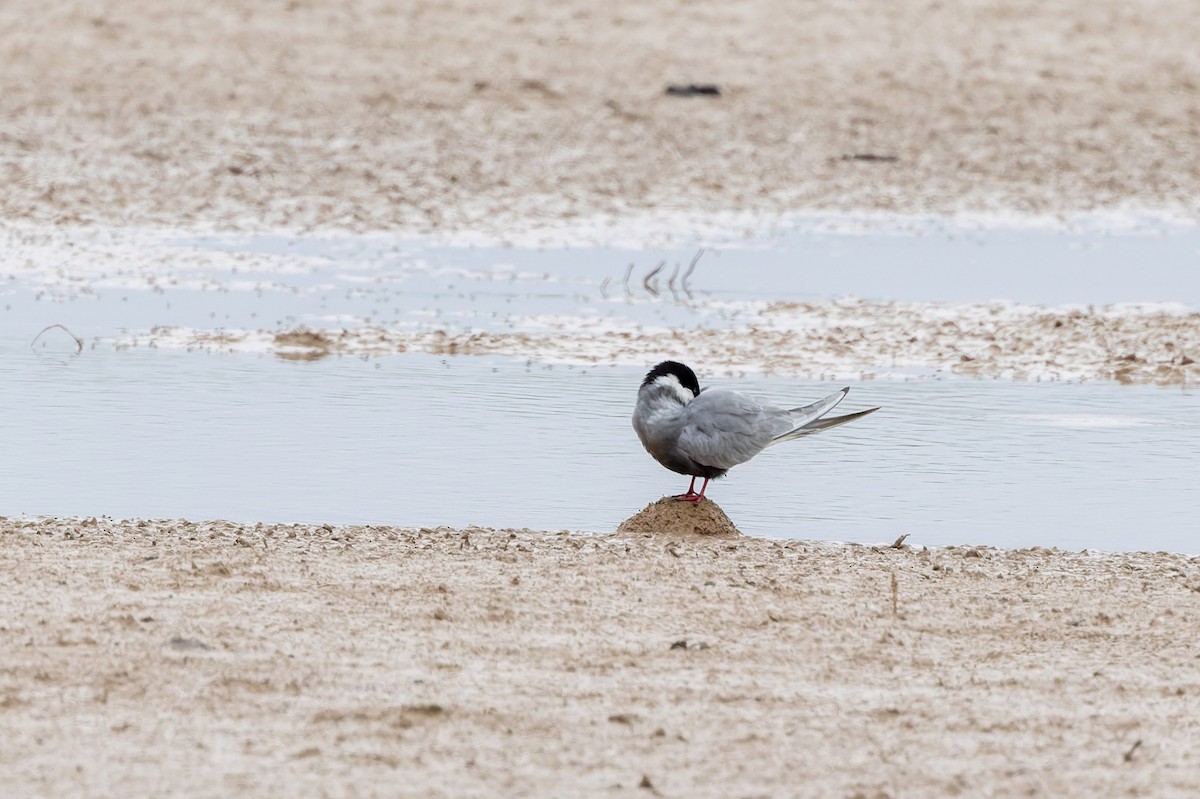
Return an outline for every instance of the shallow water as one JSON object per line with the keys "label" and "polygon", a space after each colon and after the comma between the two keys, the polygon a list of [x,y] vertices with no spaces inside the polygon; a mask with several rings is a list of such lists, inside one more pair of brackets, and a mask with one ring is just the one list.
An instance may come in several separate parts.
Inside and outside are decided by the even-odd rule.
{"label": "shallow water", "polygon": [[[810,300],[846,296],[877,300],[971,303],[999,300],[1042,305],[1174,302],[1200,308],[1200,227],[1153,222],[1116,231],[1062,227],[971,227],[938,220],[880,221],[847,231],[845,220],[835,217],[753,239],[726,238],[709,247],[693,268],[686,292],[682,280],[701,242],[630,251],[606,246],[565,248],[453,247],[418,241],[368,237],[299,238],[276,236],[220,237],[180,240],[179,244],[227,251],[316,256],[338,265],[371,264],[372,276],[395,279],[408,265],[460,278],[455,288],[460,294],[483,281],[503,291],[504,283],[543,281],[540,299],[602,299],[598,289],[607,279],[607,297],[655,297],[642,282],[660,262],[664,267],[650,283],[659,297],[684,307],[698,298]],[[497,265],[505,270],[496,280]]]}
{"label": "shallow water", "polygon": [[[1115,234],[1084,230],[971,228],[928,222],[904,228],[884,225],[857,232],[823,230],[819,224],[760,240],[730,241],[705,251],[685,285],[684,276],[698,245],[632,251],[609,247],[536,249],[448,246],[431,241],[383,237],[212,236],[171,240],[157,280],[115,269],[79,280],[0,280],[0,336],[30,337],[51,321],[64,324],[86,339],[166,325],[203,329],[337,328],[370,325],[399,329],[543,330],[557,319],[570,329],[628,329],[632,327],[726,327],[737,324],[741,306],[756,301],[809,301],[856,295],[862,299],[972,303],[999,300],[1042,305],[1168,302],[1200,309],[1200,227],[1159,225]],[[197,268],[182,256],[197,252],[220,255],[208,268]],[[62,258],[69,266],[86,268],[89,256],[83,246]],[[271,264],[242,264],[235,257],[258,253],[278,256]],[[646,280],[660,262],[663,271]]]}
{"label": "shallow water", "polygon": [[[547,320],[569,317],[568,326],[734,326],[744,301],[823,299],[842,296],[915,301],[1063,303],[1172,302],[1200,308],[1200,227],[1154,225],[1113,234],[1094,230],[969,228],[931,222],[830,231],[818,223],[756,241],[726,240],[704,254],[685,286],[683,276],[696,244],[665,249],[468,247],[389,237],[212,236],[168,241],[161,274],[96,268],[82,245],[45,270],[0,281],[0,513],[426,525],[483,525],[606,531],[660,495],[682,491],[687,481],[660,468],[641,449],[627,421],[641,369],[529,365],[515,360],[409,356],[293,363],[258,354],[214,355],[142,348],[116,353],[104,339],[161,324],[204,329],[382,326],[417,329],[546,330]],[[710,487],[711,494],[747,534],[881,543],[907,532],[917,544],[969,543],[1195,551],[1200,402],[1195,389],[927,380],[855,384],[846,408],[884,404],[884,410],[856,424],[770,451]],[[794,380],[746,377],[735,384],[783,402],[806,402],[839,386]],[[50,329],[31,353],[29,339],[53,322],[88,340],[80,356],[67,332]],[[236,260],[249,252],[282,256],[265,262]]]}
{"label": "shallow water", "polygon": [[[478,525],[608,531],[651,500],[686,489],[686,480],[661,468],[643,452],[627,420],[641,370],[529,366],[510,360],[409,355],[369,360],[338,358],[296,364],[265,356],[142,350],[35,356],[22,339],[0,338],[0,441],[0,509],[7,515],[28,514],[419,525]],[[1133,386],[924,380],[856,383],[842,408],[853,410],[880,403],[884,410],[851,425],[768,451],[710,486],[711,495],[748,535],[886,543],[907,532],[913,544],[964,544],[1200,552],[1195,539],[1200,483],[1195,477],[1200,441],[1200,391]],[[838,386],[776,378],[746,378],[734,384],[768,398],[797,403],[820,396]]]}

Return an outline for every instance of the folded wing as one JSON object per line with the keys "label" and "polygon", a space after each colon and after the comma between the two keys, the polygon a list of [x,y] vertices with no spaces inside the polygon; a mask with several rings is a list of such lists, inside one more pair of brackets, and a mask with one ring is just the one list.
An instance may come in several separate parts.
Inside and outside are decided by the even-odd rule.
{"label": "folded wing", "polygon": [[750,397],[731,390],[707,388],[685,407],[678,443],[680,450],[698,464],[720,469],[727,469],[751,459],[771,443],[773,437],[786,432],[793,426],[786,411],[765,406]]}
{"label": "folded wing", "polygon": [[847,415],[825,418],[826,414],[839,404],[850,389],[845,388],[808,405],[788,410],[763,404],[750,397],[731,390],[706,388],[684,409],[678,444],[680,451],[697,464],[725,470],[749,460],[770,446],[817,433],[859,419],[879,409],[875,408]]}

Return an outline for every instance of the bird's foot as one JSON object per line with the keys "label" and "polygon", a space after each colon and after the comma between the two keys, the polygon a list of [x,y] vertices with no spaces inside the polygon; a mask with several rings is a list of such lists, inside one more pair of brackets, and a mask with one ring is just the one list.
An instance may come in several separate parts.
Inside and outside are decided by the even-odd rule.
{"label": "bird's foot", "polygon": [[704,499],[704,494],[710,479],[706,477],[699,493],[695,492],[695,486],[696,478],[693,477],[688,490],[685,494],[679,495],[674,495],[672,498],[677,501],[697,503]]}
{"label": "bird's foot", "polygon": [[[701,497],[702,499],[702,492],[698,495],[695,491],[695,486],[696,478],[693,476],[686,493],[672,496],[675,501],[698,502]],[[707,479],[705,482],[705,487],[707,484]]]}

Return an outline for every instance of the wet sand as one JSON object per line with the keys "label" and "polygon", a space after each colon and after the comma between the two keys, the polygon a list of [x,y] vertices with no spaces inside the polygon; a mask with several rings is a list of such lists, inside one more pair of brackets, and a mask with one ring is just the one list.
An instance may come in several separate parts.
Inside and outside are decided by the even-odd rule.
{"label": "wet sand", "polygon": [[226,523],[0,520],[4,667],[0,674],[0,761],[7,796],[89,795],[588,796],[1191,796],[1199,769],[1196,655],[1200,558],[1166,554],[1103,555],[1046,550],[892,548],[668,535],[593,536],[528,531],[241,525]]}
{"label": "wet sand", "polygon": [[282,331],[198,330],[165,326],[115,339],[118,350],[139,346],[182,348],[209,352],[268,351],[283,359],[309,361],[337,355],[380,356],[413,351],[445,356],[515,356],[541,362],[584,364],[615,363],[646,365],[687,353],[687,359],[728,374],[746,370],[817,379],[871,379],[905,375],[951,374],[974,378],[1060,381],[1114,380],[1123,384],[1194,385],[1200,378],[1200,313],[1158,306],[1098,307],[1063,309],[1002,304],[873,303],[850,299],[836,302],[767,304],[757,313],[744,310],[741,325],[731,328],[611,330],[599,319],[592,330],[552,320],[544,325],[556,333],[463,331],[420,332],[368,327],[323,331],[301,328]]}

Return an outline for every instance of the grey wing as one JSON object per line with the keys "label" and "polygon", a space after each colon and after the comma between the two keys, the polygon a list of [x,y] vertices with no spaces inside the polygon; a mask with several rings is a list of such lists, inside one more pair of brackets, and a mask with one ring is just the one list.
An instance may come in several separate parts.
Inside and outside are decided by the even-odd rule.
{"label": "grey wing", "polygon": [[681,417],[682,428],[678,440],[679,449],[696,463],[720,469],[727,469],[749,460],[762,451],[775,436],[788,431],[792,426],[786,411],[761,404],[752,398],[731,390],[706,389],[687,405]]}

